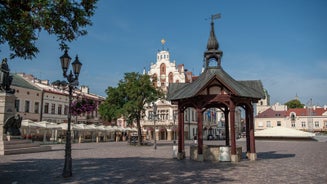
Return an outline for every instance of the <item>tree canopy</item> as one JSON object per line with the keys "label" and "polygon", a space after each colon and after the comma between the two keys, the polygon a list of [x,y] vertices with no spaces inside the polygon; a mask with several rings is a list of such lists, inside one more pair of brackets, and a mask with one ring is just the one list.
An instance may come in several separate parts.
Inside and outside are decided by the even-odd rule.
{"label": "tree canopy", "polygon": [[304,107],[304,103],[303,105],[298,99],[295,99],[291,100],[285,103],[284,105],[286,105],[288,109],[299,108],[303,108]]}
{"label": "tree canopy", "polygon": [[28,0],[0,0],[0,44],[8,44],[10,51],[10,58],[20,57],[26,59],[32,59],[39,51],[36,45],[36,41],[40,31],[44,30],[50,34],[56,36],[61,50],[68,49],[67,42],[71,42],[79,37],[87,34],[85,27],[92,24],[90,18],[94,15],[96,0],[82,0],[78,1],[70,0]]}
{"label": "tree canopy", "polygon": [[101,117],[109,121],[117,120],[119,118],[123,116],[127,121],[129,123],[137,122],[138,132],[138,144],[141,144],[141,130],[140,121],[145,112],[145,105],[155,101],[160,98],[163,97],[163,93],[155,88],[150,80],[150,76],[133,72],[131,73],[125,73],[124,79],[120,80],[117,87],[108,87],[106,91],[107,97],[104,103],[99,106],[99,112]]}

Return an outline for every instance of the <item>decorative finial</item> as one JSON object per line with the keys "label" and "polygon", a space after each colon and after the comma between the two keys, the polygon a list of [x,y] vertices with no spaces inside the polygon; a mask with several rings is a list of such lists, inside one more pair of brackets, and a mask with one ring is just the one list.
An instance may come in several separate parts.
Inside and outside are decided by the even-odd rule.
{"label": "decorative finial", "polygon": [[164,43],[165,45],[166,41],[163,37],[161,40],[162,48],[162,50],[166,50],[164,48]]}
{"label": "decorative finial", "polygon": [[166,41],[165,40],[163,37],[161,41],[162,45],[164,45]]}

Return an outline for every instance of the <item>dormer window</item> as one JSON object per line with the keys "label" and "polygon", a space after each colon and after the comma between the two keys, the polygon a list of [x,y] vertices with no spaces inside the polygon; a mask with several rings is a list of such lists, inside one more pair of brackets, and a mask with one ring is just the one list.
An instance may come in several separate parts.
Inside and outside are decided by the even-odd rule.
{"label": "dormer window", "polygon": [[295,121],[296,117],[295,113],[291,113],[291,120],[294,121]]}

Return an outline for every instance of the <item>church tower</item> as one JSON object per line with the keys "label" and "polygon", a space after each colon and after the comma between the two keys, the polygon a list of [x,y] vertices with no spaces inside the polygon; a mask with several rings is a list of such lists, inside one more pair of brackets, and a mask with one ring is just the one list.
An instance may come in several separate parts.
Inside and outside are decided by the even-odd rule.
{"label": "church tower", "polygon": [[165,48],[165,44],[166,42],[163,38],[161,41],[162,47],[162,49],[157,52],[156,62],[155,63],[151,63],[150,69],[148,73],[148,75],[152,76],[152,81],[154,86],[160,88],[165,92],[167,92],[167,90],[169,83],[185,83],[185,77],[184,66],[183,64],[177,65],[176,64],[176,60],[171,62],[170,57],[170,53],[167,48],[166,50]]}

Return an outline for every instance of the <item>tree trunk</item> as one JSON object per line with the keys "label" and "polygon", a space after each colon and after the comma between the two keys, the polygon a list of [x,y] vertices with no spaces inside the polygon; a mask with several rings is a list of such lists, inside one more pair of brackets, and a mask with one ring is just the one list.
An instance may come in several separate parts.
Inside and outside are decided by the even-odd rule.
{"label": "tree trunk", "polygon": [[140,122],[140,118],[137,118],[137,122],[138,136],[138,141],[137,145],[140,145],[138,146],[142,145],[142,140],[143,142],[142,135],[142,134]]}

